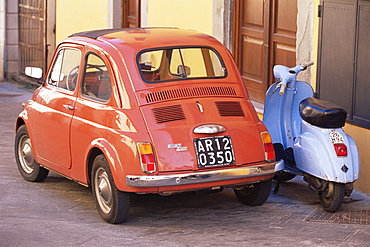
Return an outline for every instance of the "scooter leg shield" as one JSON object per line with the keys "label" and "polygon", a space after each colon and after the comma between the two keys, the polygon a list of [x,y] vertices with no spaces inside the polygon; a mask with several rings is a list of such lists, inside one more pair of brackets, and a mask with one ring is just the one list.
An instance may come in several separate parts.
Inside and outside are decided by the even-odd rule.
{"label": "scooter leg shield", "polygon": [[266,94],[265,105],[264,110],[263,121],[269,132],[272,138],[274,144],[275,143],[279,143],[283,144],[283,136],[282,127],[281,127],[283,123],[280,116],[282,109],[281,110],[282,105],[281,101],[284,99],[277,93],[273,93],[277,85],[277,82],[270,87]]}

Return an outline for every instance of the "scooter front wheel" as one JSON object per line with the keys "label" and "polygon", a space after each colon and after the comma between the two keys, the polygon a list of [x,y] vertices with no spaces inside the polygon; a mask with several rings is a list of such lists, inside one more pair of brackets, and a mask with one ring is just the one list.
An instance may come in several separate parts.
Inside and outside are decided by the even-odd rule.
{"label": "scooter front wheel", "polygon": [[331,212],[336,212],[341,206],[344,200],[345,188],[344,184],[332,182],[328,182],[328,183],[325,189],[320,193],[319,194],[320,202],[322,206],[326,211]]}

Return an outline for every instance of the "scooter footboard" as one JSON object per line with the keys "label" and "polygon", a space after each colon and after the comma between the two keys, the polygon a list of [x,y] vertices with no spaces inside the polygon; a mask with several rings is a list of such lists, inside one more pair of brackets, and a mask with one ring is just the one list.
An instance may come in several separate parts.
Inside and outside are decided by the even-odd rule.
{"label": "scooter footboard", "polygon": [[[356,145],[351,137],[346,134],[342,129],[323,129],[310,125],[310,132],[305,132],[295,138],[294,145],[294,154],[297,168],[316,177],[329,181],[343,183],[354,182],[359,177],[359,170],[358,155]],[[330,131],[335,131],[342,136],[347,147],[348,156],[337,156],[332,142],[330,139]]]}

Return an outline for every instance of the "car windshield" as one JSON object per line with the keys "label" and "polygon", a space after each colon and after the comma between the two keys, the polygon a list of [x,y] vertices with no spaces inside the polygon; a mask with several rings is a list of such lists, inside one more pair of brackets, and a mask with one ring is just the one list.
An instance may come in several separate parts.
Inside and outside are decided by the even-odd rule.
{"label": "car windshield", "polygon": [[167,48],[145,51],[139,54],[138,59],[139,68],[143,79],[147,82],[160,82],[174,80],[180,80],[198,78],[221,78],[226,76],[226,70],[220,56],[212,49],[205,47],[177,47],[173,48]]}

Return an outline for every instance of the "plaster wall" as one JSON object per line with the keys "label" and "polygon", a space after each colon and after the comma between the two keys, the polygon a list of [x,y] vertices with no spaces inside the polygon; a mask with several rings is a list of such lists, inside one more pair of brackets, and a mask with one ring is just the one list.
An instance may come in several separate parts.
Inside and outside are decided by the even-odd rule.
{"label": "plaster wall", "polygon": [[201,0],[203,1],[193,0],[182,1],[176,0],[149,0],[142,2],[142,6],[147,14],[142,16],[148,19],[142,21],[146,26],[155,27],[174,27],[192,29],[211,35],[213,34],[213,0]]}
{"label": "plaster wall", "polygon": [[112,11],[112,5],[111,0],[104,0],[94,1],[93,5],[91,0],[81,0],[77,1],[73,0],[64,0],[62,1],[56,1],[56,41],[57,43],[63,40],[73,33],[90,30],[97,29],[101,29],[108,28],[112,25],[113,21],[109,19],[110,13],[108,10],[111,5],[110,11]]}

